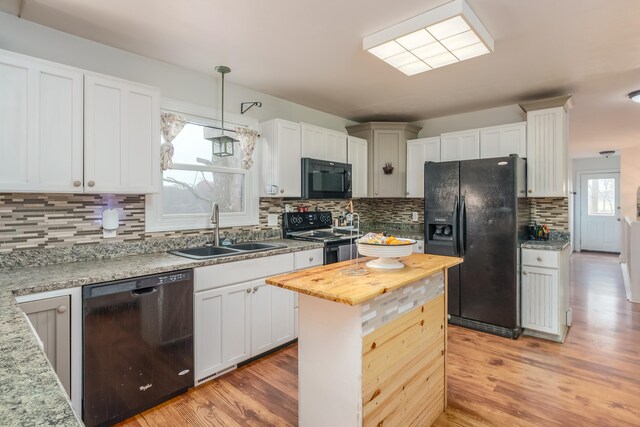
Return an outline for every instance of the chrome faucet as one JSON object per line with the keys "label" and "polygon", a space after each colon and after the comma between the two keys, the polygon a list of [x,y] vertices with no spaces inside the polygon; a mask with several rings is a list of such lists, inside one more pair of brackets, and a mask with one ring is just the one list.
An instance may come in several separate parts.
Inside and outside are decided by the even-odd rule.
{"label": "chrome faucet", "polygon": [[220,227],[219,221],[220,223],[219,216],[219,207],[217,202],[213,202],[212,208],[211,221],[212,225],[214,225],[214,229],[213,233],[212,244],[215,246],[220,246],[219,226]]}

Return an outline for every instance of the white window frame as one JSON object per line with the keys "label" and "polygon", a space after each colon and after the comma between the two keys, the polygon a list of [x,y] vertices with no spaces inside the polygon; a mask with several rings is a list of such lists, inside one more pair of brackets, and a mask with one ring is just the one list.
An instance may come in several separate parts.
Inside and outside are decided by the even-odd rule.
{"label": "white window frame", "polygon": [[[212,228],[210,213],[171,215],[162,215],[162,190],[160,193],[147,195],[145,202],[145,232],[154,232],[176,231]],[[253,154],[254,164],[249,170],[232,169],[233,173],[245,173],[245,205],[244,213],[220,213],[220,227],[251,226],[259,224],[259,151],[259,141]],[[188,119],[198,123],[214,126],[220,126],[220,121],[215,117],[220,117],[219,110],[167,98],[161,98],[161,111],[180,114]],[[229,129],[238,126],[245,126],[258,131],[259,122],[255,119],[240,115],[225,112],[225,128]],[[189,169],[222,172],[229,172],[229,168],[209,168],[189,165]]]}

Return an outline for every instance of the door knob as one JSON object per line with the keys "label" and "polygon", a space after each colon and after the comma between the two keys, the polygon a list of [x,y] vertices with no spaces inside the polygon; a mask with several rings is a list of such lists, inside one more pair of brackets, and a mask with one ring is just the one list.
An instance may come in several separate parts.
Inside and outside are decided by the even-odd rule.
{"label": "door knob", "polygon": [[89,181],[88,184],[89,187],[93,187],[95,186],[95,182],[93,181]]}
{"label": "door knob", "polygon": [[75,180],[73,183],[74,186],[76,187],[80,187],[82,183],[81,182],[80,180]]}

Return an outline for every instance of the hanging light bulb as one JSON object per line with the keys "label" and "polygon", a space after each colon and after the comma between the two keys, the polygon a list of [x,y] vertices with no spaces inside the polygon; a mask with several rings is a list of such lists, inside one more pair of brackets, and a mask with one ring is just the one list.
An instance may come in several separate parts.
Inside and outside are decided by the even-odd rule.
{"label": "hanging light bulb", "polygon": [[218,66],[214,69],[222,75],[221,104],[221,134],[218,136],[206,136],[206,128],[204,138],[212,142],[213,146],[213,155],[221,157],[228,156],[233,156],[234,152],[233,144],[238,141],[238,140],[224,134],[225,130],[224,125],[224,83],[225,75],[231,71],[229,67],[223,66]]}

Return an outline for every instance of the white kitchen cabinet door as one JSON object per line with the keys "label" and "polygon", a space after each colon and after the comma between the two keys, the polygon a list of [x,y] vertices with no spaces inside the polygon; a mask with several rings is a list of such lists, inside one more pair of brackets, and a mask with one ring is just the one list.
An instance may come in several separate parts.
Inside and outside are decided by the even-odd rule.
{"label": "white kitchen cabinet door", "polygon": [[301,160],[302,156],[301,145],[301,124],[278,119],[274,119],[269,121],[260,123],[262,161],[261,186],[261,197],[301,197]]}
{"label": "white kitchen cabinet door", "polygon": [[249,358],[251,353],[250,318],[250,306],[252,286],[252,282],[247,282],[234,285],[195,293],[195,323],[194,328],[195,364],[195,379],[197,383],[209,378],[213,378],[222,371]]}
{"label": "white kitchen cabinet door", "polygon": [[558,270],[538,267],[522,266],[522,327],[533,330],[553,334],[559,334],[558,311],[558,298],[559,294],[558,285]]}
{"label": "white kitchen cabinet door", "polygon": [[157,89],[105,76],[87,75],[85,79],[85,148],[84,159],[85,193],[131,193],[138,194],[159,192],[160,186],[160,111],[159,104],[160,94]]}
{"label": "white kitchen cabinet door", "polygon": [[567,113],[563,107],[557,107],[548,109],[529,111],[527,115],[527,180],[528,188],[527,193],[529,197],[567,197],[567,168],[568,124]]}
{"label": "white kitchen cabinet door", "polygon": [[[375,143],[373,149],[373,165],[374,169],[373,178],[373,197],[405,197],[406,173],[406,142],[403,130],[391,130],[377,129],[373,131]],[[394,168],[391,174],[384,174],[383,167],[389,162]]]}
{"label": "white kitchen cabinet door", "polygon": [[522,122],[499,126],[496,126],[480,129],[480,158],[486,158],[505,157],[515,153],[521,158],[526,158],[526,122]]}
{"label": "white kitchen cabinet door", "polygon": [[325,160],[325,150],[326,130],[320,127],[304,123],[301,124],[302,157]]}
{"label": "white kitchen cabinet door", "polygon": [[44,352],[60,380],[68,396],[71,396],[71,297],[67,295],[34,301],[19,303],[20,308],[24,311],[42,343]]}
{"label": "white kitchen cabinet door", "polygon": [[0,151],[8,155],[0,156],[0,192],[82,192],[83,168],[82,152],[83,148],[83,73],[78,70],[0,50]]}
{"label": "white kitchen cabinet door", "polygon": [[420,198],[424,197],[424,165],[426,161],[440,162],[440,137],[433,137],[431,138],[424,138],[407,141],[407,167],[406,196]]}
{"label": "white kitchen cabinet door", "polygon": [[480,154],[479,129],[466,131],[441,134],[441,161],[454,161],[474,159],[480,158]]}
{"label": "white kitchen cabinet door", "polygon": [[294,292],[264,284],[264,280],[253,281],[251,300],[251,355],[254,357],[278,346],[287,343],[295,338],[295,327]]}
{"label": "white kitchen cabinet door", "polygon": [[368,151],[368,144],[366,139],[350,136],[348,136],[347,143],[347,163],[352,164],[352,197],[356,198],[361,197],[367,197]]}
{"label": "white kitchen cabinet door", "polygon": [[325,160],[342,163],[347,163],[347,133],[330,130],[326,130],[325,151],[325,155],[324,153]]}

